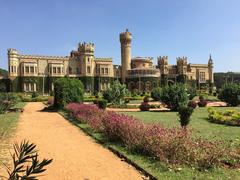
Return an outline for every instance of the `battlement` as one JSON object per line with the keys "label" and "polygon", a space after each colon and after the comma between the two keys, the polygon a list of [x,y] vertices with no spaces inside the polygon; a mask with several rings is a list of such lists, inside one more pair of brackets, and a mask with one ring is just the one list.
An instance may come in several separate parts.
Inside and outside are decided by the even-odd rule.
{"label": "battlement", "polygon": [[131,43],[132,38],[132,34],[130,33],[128,29],[125,30],[127,31],[120,33],[120,42],[123,43],[121,42],[126,43]]}
{"label": "battlement", "polygon": [[187,65],[187,57],[180,57],[176,58],[177,60],[177,65]]}
{"label": "battlement", "polygon": [[159,56],[157,57],[158,65],[159,66],[164,65],[168,65],[168,56]]}
{"label": "battlement", "polygon": [[79,52],[84,53],[94,53],[94,43],[89,43],[83,42],[85,43],[79,43],[78,50]]}

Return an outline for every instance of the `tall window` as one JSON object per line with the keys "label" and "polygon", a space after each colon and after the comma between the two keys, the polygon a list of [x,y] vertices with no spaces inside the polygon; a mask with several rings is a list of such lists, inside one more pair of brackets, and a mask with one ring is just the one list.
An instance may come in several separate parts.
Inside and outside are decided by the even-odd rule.
{"label": "tall window", "polygon": [[101,68],[101,74],[104,74],[104,68]]}
{"label": "tall window", "polygon": [[108,74],[108,68],[105,68],[105,73]]}
{"label": "tall window", "polygon": [[56,67],[53,67],[53,74],[56,74]]}
{"label": "tall window", "polygon": [[57,73],[60,74],[61,74],[61,67],[57,67]]}
{"label": "tall window", "polygon": [[87,69],[87,73],[90,74],[91,72],[90,66],[88,66]]}
{"label": "tall window", "polygon": [[30,73],[34,73],[34,67],[32,65],[30,68]]}
{"label": "tall window", "polygon": [[199,79],[200,83],[205,83],[206,82],[205,73],[206,72],[200,72],[199,77],[200,75]]}
{"label": "tall window", "polygon": [[26,66],[25,69],[25,73],[29,74],[30,73],[29,68],[29,66]]}
{"label": "tall window", "polygon": [[25,92],[31,92],[36,91],[36,83],[24,83],[23,85],[25,86],[23,87]]}

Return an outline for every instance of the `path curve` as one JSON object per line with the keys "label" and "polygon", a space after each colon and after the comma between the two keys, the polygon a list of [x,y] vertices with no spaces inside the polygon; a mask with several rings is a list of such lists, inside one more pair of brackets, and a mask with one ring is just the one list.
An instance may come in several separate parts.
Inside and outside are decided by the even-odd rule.
{"label": "path curve", "polygon": [[57,113],[53,112],[41,112],[40,110],[44,108],[44,104],[36,102],[37,103],[29,103],[25,106],[24,111],[20,117],[18,128],[14,140],[20,141],[26,139],[37,144],[40,156],[46,158],[53,158],[53,163],[49,165],[45,174],[45,175],[39,179],[60,180],[74,180],[85,179],[93,180],[108,179],[113,180],[122,179],[126,180],[129,179],[133,180],[142,178],[141,174],[134,168],[119,158],[111,152],[95,142],[88,136]]}

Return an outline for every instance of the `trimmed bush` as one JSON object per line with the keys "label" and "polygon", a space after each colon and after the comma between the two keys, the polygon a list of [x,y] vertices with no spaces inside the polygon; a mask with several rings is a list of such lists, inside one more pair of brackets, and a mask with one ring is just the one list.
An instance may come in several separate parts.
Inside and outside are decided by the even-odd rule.
{"label": "trimmed bush", "polygon": [[225,112],[223,112],[217,111],[212,108],[208,108],[209,117],[208,115],[208,117],[210,122],[221,124],[237,126],[240,126],[240,113],[234,110],[228,110]]}
{"label": "trimmed bush", "polygon": [[208,102],[206,100],[202,100],[198,102],[198,106],[201,107],[206,107]]}
{"label": "trimmed bush", "polygon": [[104,100],[98,100],[97,104],[99,108],[105,110],[107,106],[107,100],[103,99]]}
{"label": "trimmed bush", "polygon": [[33,98],[37,98],[39,95],[39,93],[37,92],[33,92],[31,97]]}
{"label": "trimmed bush", "polygon": [[151,93],[151,98],[155,101],[160,101],[161,99],[160,100],[161,94],[161,88],[159,87],[155,88],[154,88]]}
{"label": "trimmed bush", "polygon": [[139,107],[141,111],[149,111],[149,110],[151,106],[147,103],[149,102],[142,102],[140,106]]}
{"label": "trimmed bush", "polygon": [[189,101],[188,103],[188,107],[192,107],[193,109],[197,108],[198,104],[197,102],[192,100],[193,101]]}
{"label": "trimmed bush", "polygon": [[184,107],[180,107],[179,110],[178,114],[180,118],[180,120],[179,120],[182,127],[185,127],[189,124],[191,115],[192,115],[194,109],[192,107],[182,106]]}
{"label": "trimmed bush", "polygon": [[188,102],[188,96],[185,85],[183,84],[173,84],[175,85],[167,86],[163,87],[162,90],[161,97],[160,97],[162,102],[164,102],[168,107],[169,108],[173,111],[177,111],[181,106],[186,106]]}
{"label": "trimmed bush", "polygon": [[65,78],[60,78],[55,81],[54,84],[54,106],[56,109],[60,109],[64,107],[67,104],[71,102],[82,103],[83,101],[83,95],[84,93],[83,88],[84,90],[83,85],[80,80],[64,77]]}
{"label": "trimmed bush", "polygon": [[227,103],[228,105],[233,106],[238,106],[240,103],[240,99],[238,99],[240,95],[240,85],[235,83],[228,83],[230,84],[225,84],[220,91],[218,97],[219,99]]}

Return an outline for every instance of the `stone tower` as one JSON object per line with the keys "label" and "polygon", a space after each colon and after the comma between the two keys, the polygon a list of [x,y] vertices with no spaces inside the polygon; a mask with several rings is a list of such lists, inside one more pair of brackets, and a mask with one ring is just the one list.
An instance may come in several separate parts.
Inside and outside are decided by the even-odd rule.
{"label": "stone tower", "polygon": [[131,68],[131,45],[132,35],[128,30],[127,28],[126,31],[121,33],[120,34],[121,51],[121,58],[122,78],[122,82],[124,83],[126,79],[127,74],[127,70],[130,70]]}
{"label": "stone tower", "polygon": [[79,43],[78,51],[80,56],[79,69],[79,73],[82,76],[94,76],[94,44],[92,43],[87,43],[83,42],[85,43]]}
{"label": "stone tower", "polygon": [[213,67],[213,61],[210,53],[210,59],[209,57],[208,65],[209,79],[209,83],[212,84],[214,83]]}
{"label": "stone tower", "polygon": [[160,70],[161,75],[167,75],[168,73],[168,56],[159,56],[158,58],[157,56],[158,62],[158,67]]}
{"label": "stone tower", "polygon": [[13,49],[8,49],[8,62],[9,68],[8,66],[9,70],[9,77],[13,78],[19,75],[20,75],[19,60],[18,55],[19,57],[19,52],[18,54],[17,50]]}
{"label": "stone tower", "polygon": [[181,57],[183,58],[179,57],[177,59],[177,70],[179,75],[186,75],[187,71],[187,57]]}

